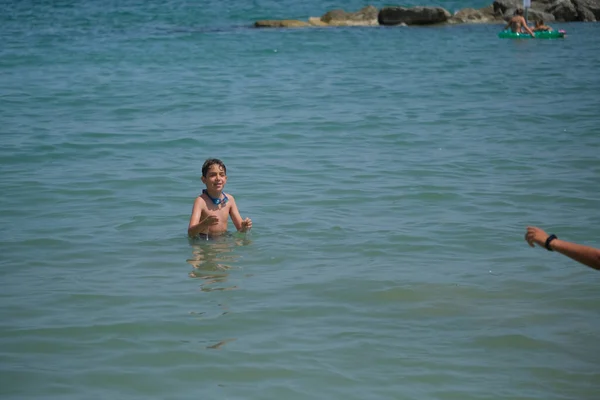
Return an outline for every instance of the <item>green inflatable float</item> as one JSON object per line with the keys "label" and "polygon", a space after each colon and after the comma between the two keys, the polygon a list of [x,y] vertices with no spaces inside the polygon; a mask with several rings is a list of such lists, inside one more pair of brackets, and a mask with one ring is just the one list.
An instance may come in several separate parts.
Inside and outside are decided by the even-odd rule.
{"label": "green inflatable float", "polygon": [[[565,38],[566,33],[563,29],[558,31],[543,31],[535,32],[534,39],[550,39]],[[533,37],[529,34],[525,33],[516,33],[509,30],[505,30],[498,34],[499,38],[514,39],[530,39]]]}

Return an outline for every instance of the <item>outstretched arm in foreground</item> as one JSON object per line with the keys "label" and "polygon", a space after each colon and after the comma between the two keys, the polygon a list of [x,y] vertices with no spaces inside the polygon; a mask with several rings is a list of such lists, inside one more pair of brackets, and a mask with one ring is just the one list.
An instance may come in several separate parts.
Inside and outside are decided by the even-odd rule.
{"label": "outstretched arm in foreground", "polygon": [[[600,249],[595,248],[570,242],[556,238],[550,241],[548,245],[551,249],[560,253],[593,269],[600,270]],[[545,247],[546,242],[549,236],[546,232],[539,228],[531,226],[527,228],[525,239],[531,247],[535,247],[536,244],[541,247]]]}

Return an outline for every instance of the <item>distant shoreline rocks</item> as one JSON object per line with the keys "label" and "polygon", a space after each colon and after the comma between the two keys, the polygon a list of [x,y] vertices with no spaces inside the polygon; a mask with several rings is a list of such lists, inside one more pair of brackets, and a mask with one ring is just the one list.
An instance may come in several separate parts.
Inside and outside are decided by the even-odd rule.
{"label": "distant shoreline rocks", "polygon": [[335,26],[378,26],[378,15],[381,11],[375,7],[370,5],[356,12],[349,12],[339,9],[330,11],[320,17],[310,17],[308,21],[290,20],[263,20],[255,22],[254,26],[261,28],[266,27],[285,28],[308,27],[314,26],[318,27]]}
{"label": "distant shoreline rocks", "polygon": [[[319,27],[360,26],[397,26],[420,25],[491,23],[503,23],[514,14],[515,9],[522,7],[522,0],[497,0],[488,6],[480,9],[464,8],[453,14],[442,7],[432,7],[420,6],[410,7],[390,6],[379,9],[371,5],[354,12],[349,12],[339,9],[330,11],[320,17],[311,17],[306,21],[285,19],[281,20],[261,20],[254,23],[256,28],[296,28]],[[528,20],[535,21],[541,19],[545,21],[571,22],[575,21],[588,22],[595,22],[600,21],[600,0],[531,0],[531,6],[528,10]]]}

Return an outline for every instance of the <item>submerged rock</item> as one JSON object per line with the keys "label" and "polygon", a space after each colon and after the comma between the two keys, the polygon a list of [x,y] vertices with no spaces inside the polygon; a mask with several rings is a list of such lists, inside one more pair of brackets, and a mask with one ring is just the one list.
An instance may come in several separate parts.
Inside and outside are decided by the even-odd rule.
{"label": "submerged rock", "polygon": [[339,9],[330,11],[320,17],[310,17],[307,22],[296,20],[264,20],[255,22],[254,27],[263,28],[273,27],[277,28],[294,27],[316,27],[339,26],[378,26],[377,17],[379,10],[375,7],[370,5],[356,12],[349,12]]}
{"label": "submerged rock", "polygon": [[311,17],[308,19],[308,23],[312,26],[320,27],[324,27],[329,26],[328,24],[322,21],[320,17]]}
{"label": "submerged rock", "polygon": [[262,20],[260,21],[256,21],[254,25],[255,27],[264,28],[292,28],[305,27],[312,26],[308,23],[303,21],[295,20]]}

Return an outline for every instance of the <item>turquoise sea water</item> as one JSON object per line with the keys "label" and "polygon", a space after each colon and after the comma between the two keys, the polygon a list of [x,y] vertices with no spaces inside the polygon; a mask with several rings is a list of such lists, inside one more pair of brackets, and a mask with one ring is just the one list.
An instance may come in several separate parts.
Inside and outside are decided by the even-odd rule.
{"label": "turquoise sea water", "polygon": [[[0,394],[3,399],[545,399],[596,399],[600,391],[599,274],[561,255],[529,248],[523,240],[526,225],[535,224],[565,239],[600,247],[600,24],[553,24],[568,31],[566,40],[498,40],[498,25],[409,28],[348,28],[293,30],[253,30],[252,21],[265,18],[308,18],[338,7],[353,12],[369,3],[304,1],[189,2],[177,0],[103,4],[87,1],[55,2],[4,2],[0,7],[0,170],[0,285]],[[250,216],[255,226],[249,235],[235,234],[213,241],[188,241],[186,229],[194,197],[201,191],[200,168],[207,157],[222,157],[228,168],[227,192],[235,196],[243,217]],[[450,10],[487,5],[481,2],[439,2]]]}

